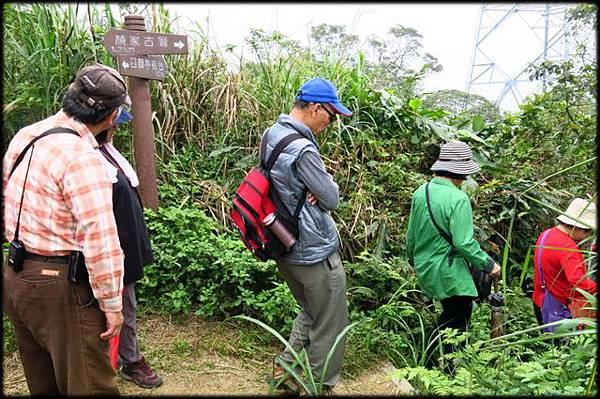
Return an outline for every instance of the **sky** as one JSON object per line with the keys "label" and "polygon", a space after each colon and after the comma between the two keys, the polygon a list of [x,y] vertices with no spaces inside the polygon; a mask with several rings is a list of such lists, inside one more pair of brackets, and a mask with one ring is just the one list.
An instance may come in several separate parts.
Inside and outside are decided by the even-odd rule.
{"label": "sky", "polygon": [[[347,26],[347,33],[358,35],[361,40],[373,34],[383,38],[392,26],[397,24],[416,29],[421,36],[422,50],[435,56],[443,67],[443,71],[429,74],[422,82],[424,92],[448,89],[467,91],[473,58],[475,41],[479,23],[481,3],[400,3],[396,4],[366,3],[257,3],[250,4],[238,3],[168,3],[164,5],[170,10],[177,33],[200,28],[207,35],[211,46],[224,48],[228,43],[236,45],[236,53],[249,52],[244,40],[249,34],[251,28],[260,28],[268,32],[276,30],[304,45],[308,44],[310,27],[323,23]],[[496,34],[492,48],[485,49],[488,54],[498,52],[499,59],[494,59],[498,66],[502,64],[508,75],[514,74],[510,69],[520,70],[537,51],[532,46],[540,42],[525,25],[525,14],[513,15],[508,27]],[[502,86],[481,85],[472,87],[471,91],[495,101]],[[517,109],[516,99],[507,96],[500,108],[513,111]],[[522,82],[520,92],[524,96],[530,93],[533,88],[532,84]],[[477,52],[478,62],[482,55]]]}
{"label": "sky", "polygon": [[209,40],[222,45],[230,43],[237,45],[240,50],[245,46],[244,39],[249,33],[251,28],[262,28],[268,31],[277,30],[302,44],[307,44],[310,27],[325,23],[335,25],[346,25],[348,33],[357,35],[362,39],[374,34],[383,37],[390,28],[396,24],[414,28],[423,36],[422,41],[424,51],[434,55],[443,66],[443,71],[428,77],[424,82],[426,90],[444,88],[465,90],[479,8],[479,4],[455,4],[451,5],[427,3],[423,5],[407,4],[374,4],[370,3],[330,4],[257,4],[253,5],[239,4],[196,4],[174,3],[165,5],[183,18],[178,22],[182,28],[191,20],[197,22],[209,36]]}

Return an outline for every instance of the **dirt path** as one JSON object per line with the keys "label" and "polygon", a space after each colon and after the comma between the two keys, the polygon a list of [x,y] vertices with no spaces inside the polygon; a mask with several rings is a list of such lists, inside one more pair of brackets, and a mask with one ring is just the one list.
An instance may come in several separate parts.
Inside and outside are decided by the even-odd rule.
{"label": "dirt path", "polygon": [[[206,322],[192,317],[183,323],[175,323],[164,318],[140,319],[139,332],[142,352],[151,366],[163,377],[164,382],[161,387],[153,389],[144,389],[117,377],[119,389],[123,395],[141,396],[158,395],[269,395],[269,389],[264,380],[271,368],[272,354],[277,352],[278,348],[265,349],[265,345],[256,345],[267,333],[258,333],[249,335],[230,323],[222,322]],[[335,393],[341,395],[388,395],[407,394],[407,388],[396,384],[386,378],[384,370],[387,365],[382,364],[371,370],[364,370],[356,378],[341,381],[335,388]],[[3,394],[8,395],[29,395],[18,354],[14,353],[4,358],[3,367]]]}

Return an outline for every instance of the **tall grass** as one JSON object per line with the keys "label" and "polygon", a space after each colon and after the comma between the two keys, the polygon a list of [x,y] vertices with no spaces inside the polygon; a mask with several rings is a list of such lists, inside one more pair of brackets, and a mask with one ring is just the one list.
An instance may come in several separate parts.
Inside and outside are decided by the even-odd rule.
{"label": "tall grass", "polygon": [[81,19],[87,12],[82,5],[67,4],[50,6],[46,4],[7,3],[3,5],[4,16],[3,42],[5,55],[3,59],[3,103],[5,140],[11,137],[22,127],[54,113],[60,108],[60,98],[76,72],[80,67],[95,61],[113,65],[112,58],[105,51],[101,51],[101,31],[107,28],[104,17],[110,14],[110,9],[93,9],[88,19],[92,27],[85,25]]}
{"label": "tall grass", "polygon": [[[320,376],[315,375],[313,371],[305,347],[300,352],[296,352],[292,347],[276,330],[259,320],[243,315],[233,316],[233,317],[249,321],[260,326],[280,341],[291,354],[294,359],[294,363],[290,365],[280,357],[276,359],[277,363],[295,380],[308,396],[318,396],[322,394],[324,389],[324,380],[329,368],[330,362],[335,352],[350,329],[362,322],[368,321],[368,319],[364,319],[360,321],[354,322],[345,327],[336,337],[335,341],[329,349],[326,355],[324,364]],[[301,373],[297,372],[301,369]]]}
{"label": "tall grass", "polygon": [[[529,200],[545,208],[550,210],[557,216],[561,214],[563,210],[559,209],[554,206],[543,201],[528,195],[534,188],[555,177],[563,175],[572,170],[596,161],[597,157],[590,158],[576,163],[555,173],[548,175],[524,190],[513,194],[515,199],[511,211],[511,217],[503,251],[502,261],[501,265],[502,269],[502,279],[503,287],[507,288],[507,268],[510,250],[512,241],[514,224],[515,219],[519,202],[524,198]],[[529,246],[522,269],[520,280],[520,286],[522,286],[523,280],[526,272],[526,268],[529,264],[530,247]],[[596,202],[597,192],[591,197],[591,201]],[[581,223],[585,224],[585,221],[577,220]],[[597,230],[594,228],[594,236]]]}

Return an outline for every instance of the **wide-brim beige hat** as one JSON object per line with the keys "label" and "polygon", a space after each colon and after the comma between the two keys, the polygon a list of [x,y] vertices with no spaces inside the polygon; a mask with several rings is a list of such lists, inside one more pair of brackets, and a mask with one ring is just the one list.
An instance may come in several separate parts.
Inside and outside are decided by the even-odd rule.
{"label": "wide-brim beige hat", "polygon": [[560,222],[583,229],[596,229],[596,220],[597,212],[595,203],[579,198],[575,198],[570,204],[567,210],[557,217]]}
{"label": "wide-brim beige hat", "polygon": [[460,141],[450,141],[441,147],[437,161],[433,164],[430,170],[435,171],[445,171],[461,175],[469,175],[478,172],[480,169],[479,165],[472,160],[472,150],[467,144]]}

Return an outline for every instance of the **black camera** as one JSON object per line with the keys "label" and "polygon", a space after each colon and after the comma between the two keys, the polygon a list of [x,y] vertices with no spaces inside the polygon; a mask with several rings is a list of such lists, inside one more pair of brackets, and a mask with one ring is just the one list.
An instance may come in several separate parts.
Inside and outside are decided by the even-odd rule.
{"label": "black camera", "polygon": [[25,258],[27,252],[22,242],[18,240],[14,240],[10,242],[8,257],[8,263],[16,273],[22,271]]}
{"label": "black camera", "polygon": [[86,269],[84,254],[80,251],[73,251],[69,256],[68,269],[69,267],[69,279],[72,283],[85,282],[89,281],[89,278],[87,268]]}

